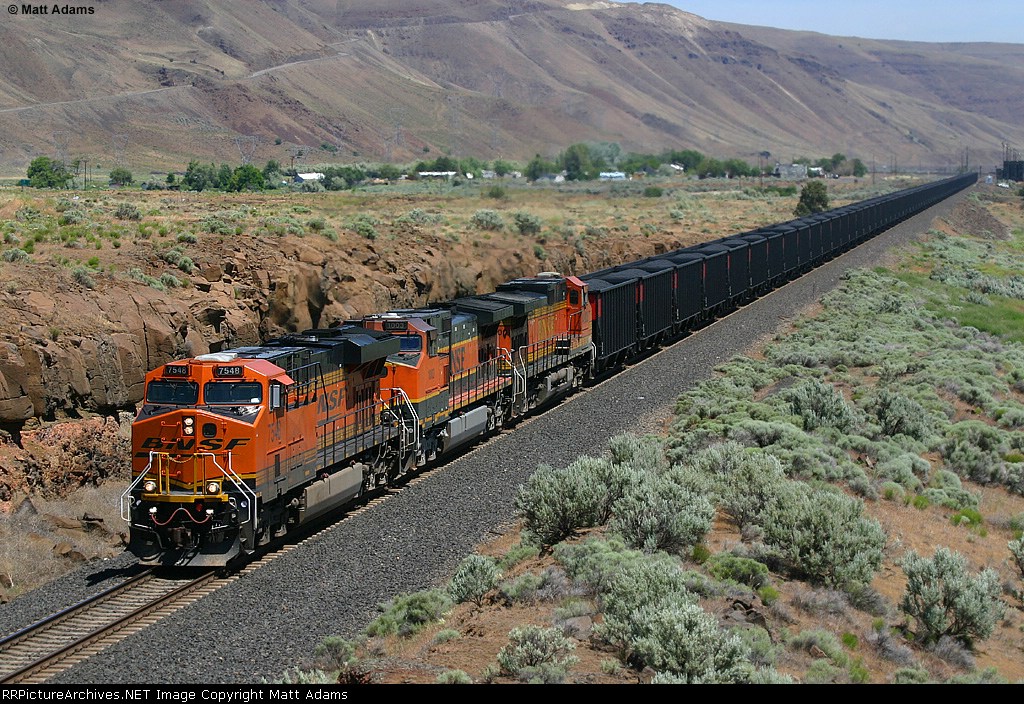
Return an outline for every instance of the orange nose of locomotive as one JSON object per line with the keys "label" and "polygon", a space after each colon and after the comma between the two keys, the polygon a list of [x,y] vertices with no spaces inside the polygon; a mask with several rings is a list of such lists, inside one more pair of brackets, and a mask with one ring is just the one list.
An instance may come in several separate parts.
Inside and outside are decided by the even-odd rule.
{"label": "orange nose of locomotive", "polygon": [[266,380],[243,364],[216,364],[201,358],[167,365],[147,375],[146,399],[132,428],[133,462],[133,483],[122,499],[122,514],[131,523],[133,544],[146,543],[134,552],[142,557],[163,555],[171,551],[205,551],[209,546],[235,542],[240,526],[251,521],[256,501],[250,481],[253,466],[256,436],[265,397]]}

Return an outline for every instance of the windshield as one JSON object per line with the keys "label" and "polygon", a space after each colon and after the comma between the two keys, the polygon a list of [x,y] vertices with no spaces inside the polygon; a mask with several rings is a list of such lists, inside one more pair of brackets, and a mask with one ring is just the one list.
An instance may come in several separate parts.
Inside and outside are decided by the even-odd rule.
{"label": "windshield", "polygon": [[204,385],[204,403],[212,405],[224,405],[257,404],[262,401],[262,385],[258,382],[210,382]]}
{"label": "windshield", "polygon": [[190,381],[151,381],[147,387],[146,399],[149,404],[195,405],[198,399],[198,383]]}
{"label": "windshield", "polygon": [[400,352],[417,352],[421,350],[421,337],[414,335],[399,335],[400,343]]}

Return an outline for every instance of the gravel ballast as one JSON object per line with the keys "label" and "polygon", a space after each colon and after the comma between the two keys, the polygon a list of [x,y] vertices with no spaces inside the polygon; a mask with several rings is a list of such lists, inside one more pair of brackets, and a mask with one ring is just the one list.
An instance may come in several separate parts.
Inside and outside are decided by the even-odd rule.
{"label": "gravel ballast", "polygon": [[[514,520],[513,501],[517,488],[540,462],[560,468],[582,454],[602,453],[608,438],[622,432],[652,432],[668,415],[679,393],[711,375],[714,366],[750,349],[834,287],[846,269],[875,266],[887,248],[913,240],[964,196],[963,192],[914,217],[869,242],[632,367],[456,459],[370,509],[352,516],[320,539],[309,542],[52,679],[51,683],[235,684],[274,681],[288,668],[305,662],[326,635],[354,636],[377,614],[376,606],[400,594],[444,584],[464,555]],[[124,577],[117,573],[131,560],[118,558],[74,573],[0,608],[0,629],[7,633]]]}

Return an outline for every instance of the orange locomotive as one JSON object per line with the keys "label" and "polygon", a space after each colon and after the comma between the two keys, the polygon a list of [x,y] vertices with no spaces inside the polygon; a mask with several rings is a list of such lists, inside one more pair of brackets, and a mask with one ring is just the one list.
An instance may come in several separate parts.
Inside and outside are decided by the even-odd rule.
{"label": "orange locomotive", "polygon": [[505,283],[495,293],[461,299],[447,306],[371,315],[336,328],[286,336],[259,346],[227,350],[163,365],[147,375],[145,400],[133,427],[133,481],[122,497],[122,514],[130,526],[130,550],[146,563],[222,567],[296,526],[347,503],[365,491],[390,483],[394,478],[490,431],[533,408],[575,388],[592,372],[594,356],[587,285],[577,278],[548,274]]}

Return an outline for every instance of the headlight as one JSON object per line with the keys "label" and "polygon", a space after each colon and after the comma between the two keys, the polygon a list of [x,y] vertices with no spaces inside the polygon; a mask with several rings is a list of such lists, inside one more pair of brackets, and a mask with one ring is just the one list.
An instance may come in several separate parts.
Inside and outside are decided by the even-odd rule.
{"label": "headlight", "polygon": [[145,493],[152,493],[156,491],[157,485],[156,481],[152,480],[146,480],[143,486]]}
{"label": "headlight", "polygon": [[216,482],[210,482],[207,486],[207,494],[218,494],[220,490],[219,484]]}
{"label": "headlight", "polygon": [[183,418],[184,432],[185,435],[193,435],[195,432],[195,417],[188,416]]}
{"label": "headlight", "polygon": [[183,423],[184,421],[184,425],[189,426],[193,426],[195,421],[193,417],[185,417]]}
{"label": "headlight", "polygon": [[185,435],[193,435],[195,430],[194,427],[189,425],[184,428],[184,431]]}

